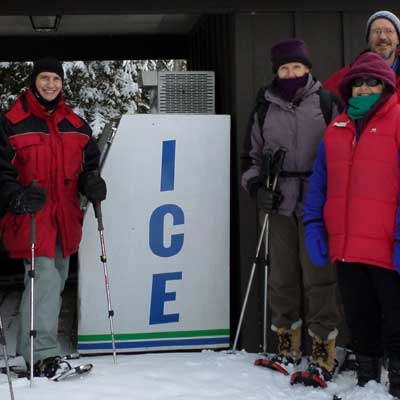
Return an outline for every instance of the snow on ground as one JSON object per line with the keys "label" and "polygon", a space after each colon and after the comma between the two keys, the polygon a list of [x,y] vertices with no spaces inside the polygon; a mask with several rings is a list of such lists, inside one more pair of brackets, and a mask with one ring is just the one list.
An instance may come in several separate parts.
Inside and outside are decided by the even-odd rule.
{"label": "snow on ground", "polygon": [[[73,360],[71,364],[93,363],[94,367],[91,373],[84,377],[76,377],[67,381],[53,382],[43,378],[35,378],[34,387],[30,389],[28,379],[13,380],[15,400],[159,400],[286,400],[290,399],[303,400],[332,400],[334,394],[338,395],[344,400],[384,400],[392,399],[384,385],[371,382],[364,388],[356,387],[354,373],[346,372],[338,376],[335,381],[329,384],[327,389],[306,388],[300,385],[290,386],[289,377],[273,371],[252,365],[259,355],[242,352],[231,354],[225,351],[205,351],[200,352],[124,355],[118,355],[116,366],[111,356],[84,357],[79,360]],[[0,375],[0,400],[9,400],[10,394],[6,374]]]}

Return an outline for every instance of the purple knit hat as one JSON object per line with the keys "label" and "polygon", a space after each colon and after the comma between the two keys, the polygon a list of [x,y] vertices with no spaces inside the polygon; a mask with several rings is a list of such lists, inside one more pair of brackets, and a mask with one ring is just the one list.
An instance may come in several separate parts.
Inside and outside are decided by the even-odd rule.
{"label": "purple knit hat", "polygon": [[272,69],[275,74],[279,67],[284,64],[291,62],[299,62],[310,68],[313,66],[310,60],[310,55],[307,47],[304,41],[299,39],[287,39],[289,40],[282,41],[274,45],[271,49],[271,55]]}
{"label": "purple knit hat", "polygon": [[344,76],[339,86],[339,92],[344,102],[347,103],[348,99],[352,96],[352,90],[351,83],[355,78],[362,77],[373,77],[382,80],[386,83],[385,87],[385,91],[394,93],[395,89],[395,73],[384,60],[381,56],[373,52],[368,51],[363,53],[355,60],[350,69]]}

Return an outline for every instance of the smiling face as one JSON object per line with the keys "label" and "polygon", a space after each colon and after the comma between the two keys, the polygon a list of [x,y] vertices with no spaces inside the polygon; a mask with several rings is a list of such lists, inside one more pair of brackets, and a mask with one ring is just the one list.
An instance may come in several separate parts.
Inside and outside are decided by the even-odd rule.
{"label": "smiling face", "polygon": [[37,75],[35,82],[35,85],[39,93],[45,100],[50,101],[54,100],[58,96],[61,91],[62,87],[62,80],[60,76],[55,73],[49,72],[42,72]]}
{"label": "smiling face", "polygon": [[369,46],[370,50],[380,55],[391,66],[394,61],[396,49],[399,44],[399,38],[396,30],[393,24],[389,20],[382,18],[378,18],[371,24],[369,36]]}
{"label": "smiling face", "polygon": [[374,94],[379,94],[383,92],[384,86],[383,82],[379,80],[372,78],[367,79],[359,78],[355,78],[352,83],[352,97],[364,96],[368,96]]}
{"label": "smiling face", "polygon": [[308,67],[303,64],[299,62],[290,62],[280,66],[278,69],[277,74],[280,79],[286,79],[300,77],[304,76],[304,75],[310,71]]}

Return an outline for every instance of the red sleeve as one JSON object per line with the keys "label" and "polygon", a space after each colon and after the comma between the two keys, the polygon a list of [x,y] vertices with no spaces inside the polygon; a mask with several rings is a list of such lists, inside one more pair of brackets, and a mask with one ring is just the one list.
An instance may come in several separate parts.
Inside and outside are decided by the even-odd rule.
{"label": "red sleeve", "polygon": [[323,87],[331,91],[337,95],[339,97],[340,97],[339,90],[339,86],[345,74],[349,71],[350,67],[346,66],[332,74],[330,77],[323,82]]}

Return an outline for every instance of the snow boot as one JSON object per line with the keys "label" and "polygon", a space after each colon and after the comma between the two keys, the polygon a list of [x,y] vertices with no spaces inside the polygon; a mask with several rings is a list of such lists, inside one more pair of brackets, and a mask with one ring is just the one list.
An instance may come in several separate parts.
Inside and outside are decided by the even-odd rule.
{"label": "snow boot", "polygon": [[53,378],[59,371],[59,369],[62,369],[65,362],[66,361],[62,361],[60,356],[56,356],[52,357],[49,357],[43,360],[37,361],[34,365],[33,375],[36,377],[42,377]]}
{"label": "snow boot", "polygon": [[382,359],[377,356],[370,356],[358,354],[356,355],[357,371],[357,385],[363,387],[367,384],[368,381],[373,380],[379,383],[380,381],[381,375]]}
{"label": "snow boot", "polygon": [[350,349],[352,348],[340,347],[336,346],[336,359],[338,360],[339,366],[339,372],[348,371],[357,371],[357,367],[356,354]]}
{"label": "snow boot", "polygon": [[399,356],[395,356],[389,355],[388,377],[389,379],[389,392],[394,398],[399,399],[400,399],[400,358]]}
{"label": "snow boot", "polygon": [[309,362],[308,368],[304,371],[295,372],[291,377],[291,385],[301,383],[306,386],[326,388],[327,384],[326,382],[331,381],[337,368],[338,364],[335,358],[336,352],[336,337],[338,332],[336,329],[331,332],[326,340],[322,339],[309,330],[311,336],[313,341],[312,346],[312,353]]}
{"label": "snow boot", "polygon": [[291,365],[295,366],[300,363],[302,354],[300,349],[301,343],[301,329],[302,321],[300,320],[291,325],[290,329],[284,328],[277,328],[272,325],[272,330],[276,332],[278,337],[278,353],[270,356],[265,359],[259,359],[255,361],[255,365],[261,366],[281,372],[285,375],[289,375],[289,373],[285,367]]}

